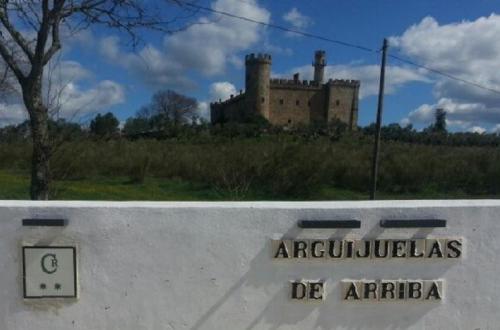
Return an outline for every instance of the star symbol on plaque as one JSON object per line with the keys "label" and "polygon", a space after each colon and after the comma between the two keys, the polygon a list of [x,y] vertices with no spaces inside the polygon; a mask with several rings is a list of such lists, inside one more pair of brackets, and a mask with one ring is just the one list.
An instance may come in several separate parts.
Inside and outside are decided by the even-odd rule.
{"label": "star symbol on plaque", "polygon": [[61,284],[57,283],[54,285],[54,287],[56,290],[60,290],[61,288]]}
{"label": "star symbol on plaque", "polygon": [[45,288],[46,290],[46,284],[45,283],[41,283],[40,285],[40,289],[44,290]]}

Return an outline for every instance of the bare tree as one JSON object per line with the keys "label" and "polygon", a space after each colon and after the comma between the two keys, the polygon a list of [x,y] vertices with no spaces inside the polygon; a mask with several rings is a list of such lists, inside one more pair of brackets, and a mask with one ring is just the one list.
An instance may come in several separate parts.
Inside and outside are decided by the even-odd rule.
{"label": "bare tree", "polygon": [[[33,148],[30,195],[32,199],[46,200],[49,196],[50,170],[49,162],[51,155],[51,150],[48,131],[49,109],[42,96],[44,69],[61,48],[64,41],[61,35],[63,31],[73,32],[97,24],[123,31],[129,35],[134,43],[138,40],[137,30],[145,28],[169,32],[174,32],[180,29],[178,19],[185,23],[187,17],[197,13],[182,5],[182,1],[172,0],[160,4],[154,1],[128,0],[0,0],[0,56],[19,84],[24,105],[29,115]],[[162,14],[167,11],[161,6],[174,5],[169,14]]]}
{"label": "bare tree", "polygon": [[172,90],[160,90],[153,95],[149,110],[152,115],[160,115],[167,120],[171,122],[176,126],[187,122],[196,114],[198,104],[196,99],[178,93]]}

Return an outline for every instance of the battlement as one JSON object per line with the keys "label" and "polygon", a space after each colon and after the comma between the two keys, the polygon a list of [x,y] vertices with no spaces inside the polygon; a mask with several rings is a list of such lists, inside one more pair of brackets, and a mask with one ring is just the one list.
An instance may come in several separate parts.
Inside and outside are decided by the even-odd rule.
{"label": "battlement", "polygon": [[245,56],[245,62],[246,64],[251,63],[264,63],[271,64],[272,60],[272,58],[270,54],[261,53],[255,54],[256,53],[252,53]]}
{"label": "battlement", "polygon": [[230,98],[222,101],[220,100],[215,102],[211,102],[210,104],[211,108],[213,106],[217,107],[218,106],[222,106],[233,103],[241,101],[244,98],[245,94],[246,93],[241,93],[235,96],[231,95]]}
{"label": "battlement", "polygon": [[342,79],[338,79],[332,80],[334,79],[328,79],[330,80],[326,83],[329,85],[339,86],[352,87],[359,87],[360,85],[360,81],[358,80]]}
{"label": "battlement", "polygon": [[274,79],[270,79],[270,83],[271,87],[282,87],[308,89],[308,88],[313,89],[317,89],[321,87],[321,85],[317,82],[313,80],[304,80],[282,79],[278,79],[272,78]]}
{"label": "battlement", "polygon": [[[278,87],[282,86],[293,87],[318,88],[323,85],[314,80],[304,80],[282,79],[278,79],[274,78],[270,79],[271,87]],[[360,87],[360,80],[340,79],[329,79],[327,85],[343,86],[350,87]]]}

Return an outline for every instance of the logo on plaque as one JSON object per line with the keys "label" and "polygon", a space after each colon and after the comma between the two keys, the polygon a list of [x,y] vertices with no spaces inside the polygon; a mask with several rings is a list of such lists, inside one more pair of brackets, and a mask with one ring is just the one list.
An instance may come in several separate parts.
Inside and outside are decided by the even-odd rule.
{"label": "logo on plaque", "polygon": [[76,248],[72,246],[23,246],[23,270],[24,298],[77,298]]}

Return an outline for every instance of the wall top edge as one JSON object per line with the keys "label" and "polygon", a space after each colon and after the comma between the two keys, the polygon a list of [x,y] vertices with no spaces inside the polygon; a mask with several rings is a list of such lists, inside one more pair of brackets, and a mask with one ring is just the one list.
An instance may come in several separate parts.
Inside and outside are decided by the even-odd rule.
{"label": "wall top edge", "polygon": [[132,201],[123,202],[109,201],[38,201],[16,200],[0,200],[0,208],[23,208],[27,207],[44,208],[103,208],[107,209],[112,208],[218,208],[277,209],[345,209],[388,208],[415,208],[419,207],[428,208],[465,207],[500,207],[500,200],[395,200],[373,201],[325,201],[303,202],[277,201],[270,202],[266,201],[244,202],[154,202]]}

